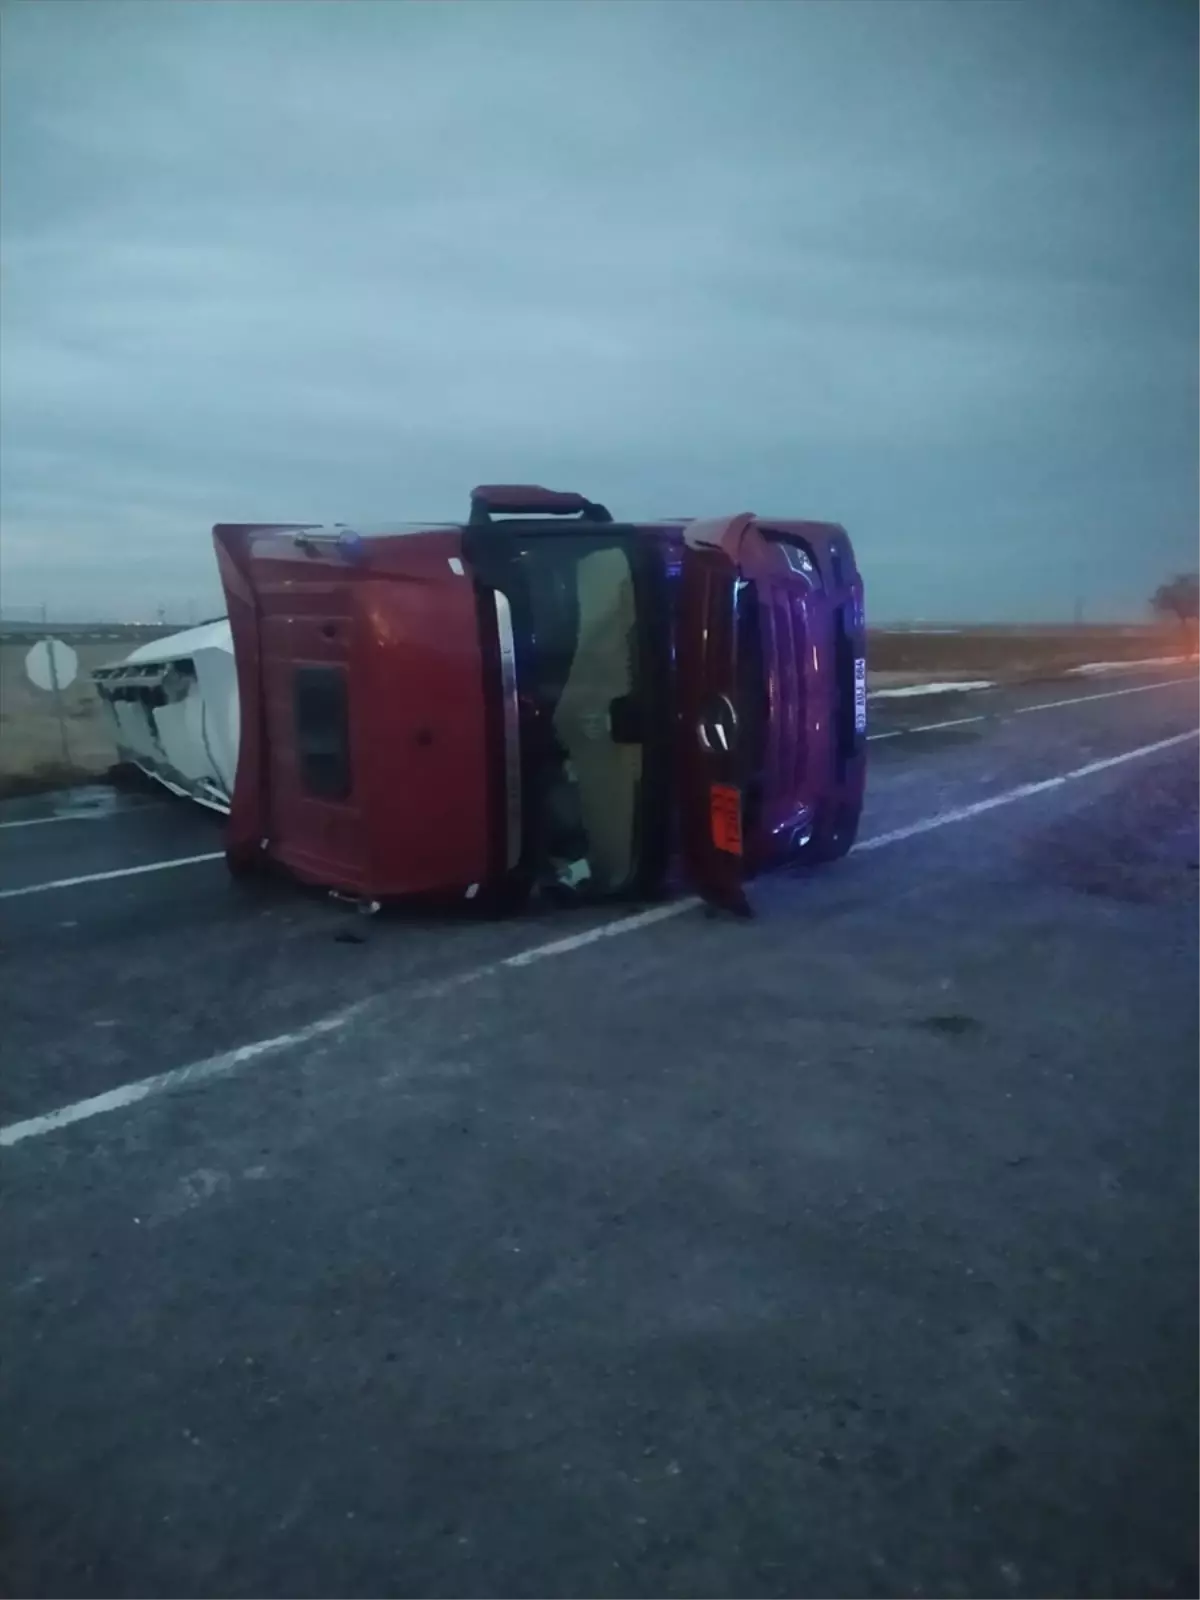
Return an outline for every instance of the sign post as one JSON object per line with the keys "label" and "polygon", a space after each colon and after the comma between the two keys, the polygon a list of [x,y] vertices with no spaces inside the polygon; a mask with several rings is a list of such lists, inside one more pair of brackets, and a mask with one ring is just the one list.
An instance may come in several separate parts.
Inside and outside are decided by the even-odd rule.
{"label": "sign post", "polygon": [[76,678],[78,671],[78,658],[76,652],[60,639],[48,637],[37,642],[25,656],[26,675],[34,686],[53,695],[64,763],[70,765],[70,754],[65,710],[62,693]]}

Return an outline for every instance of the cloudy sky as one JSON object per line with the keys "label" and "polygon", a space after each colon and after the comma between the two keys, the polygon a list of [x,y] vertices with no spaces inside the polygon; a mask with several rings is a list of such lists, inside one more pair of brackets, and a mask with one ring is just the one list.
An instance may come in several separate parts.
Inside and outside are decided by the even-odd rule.
{"label": "cloudy sky", "polygon": [[1091,616],[1135,614],[1163,574],[1197,562],[1197,10],[1190,0],[972,0],[489,0],[439,4],[302,0],[2,0],[0,578],[5,608],[47,603],[60,613],[212,612],[217,594],[208,528],[218,519],[456,518],[475,481],[532,480],[587,492],[630,518],[743,509],[843,520],[856,540],[876,618],[1069,617],[1080,591]]}

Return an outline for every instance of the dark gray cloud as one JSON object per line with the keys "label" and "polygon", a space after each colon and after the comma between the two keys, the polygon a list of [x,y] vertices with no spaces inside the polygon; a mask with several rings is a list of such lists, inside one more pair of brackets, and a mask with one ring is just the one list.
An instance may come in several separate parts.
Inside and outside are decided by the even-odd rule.
{"label": "dark gray cloud", "polygon": [[1165,570],[1195,563],[1197,494],[1197,24],[1193,5],[789,0],[459,4],[179,1],[166,5],[15,1],[1,11],[3,300],[0,351],[0,561],[5,603],[129,611],[215,598],[208,525],[221,518],[458,516],[473,481],[533,478],[591,493],[630,517],[743,508],[843,519],[859,545],[877,617],[1068,615],[1080,583],[1093,614],[1133,614]]}

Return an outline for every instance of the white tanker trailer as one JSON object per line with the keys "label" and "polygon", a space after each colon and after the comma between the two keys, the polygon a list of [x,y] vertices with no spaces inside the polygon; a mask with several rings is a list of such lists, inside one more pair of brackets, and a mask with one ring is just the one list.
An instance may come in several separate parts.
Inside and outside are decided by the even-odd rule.
{"label": "white tanker trailer", "polygon": [[172,791],[220,812],[228,812],[236,774],[240,721],[235,664],[229,622],[223,618],[139,646],[121,661],[92,672],[93,681],[110,720],[119,756]]}

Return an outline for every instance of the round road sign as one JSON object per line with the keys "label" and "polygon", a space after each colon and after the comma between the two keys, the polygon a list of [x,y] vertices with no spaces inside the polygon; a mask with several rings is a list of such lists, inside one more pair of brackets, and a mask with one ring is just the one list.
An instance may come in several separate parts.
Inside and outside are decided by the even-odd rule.
{"label": "round road sign", "polygon": [[29,651],[25,659],[25,667],[28,678],[37,688],[47,691],[66,688],[73,682],[78,672],[78,658],[76,652],[60,639],[47,638],[39,641]]}

